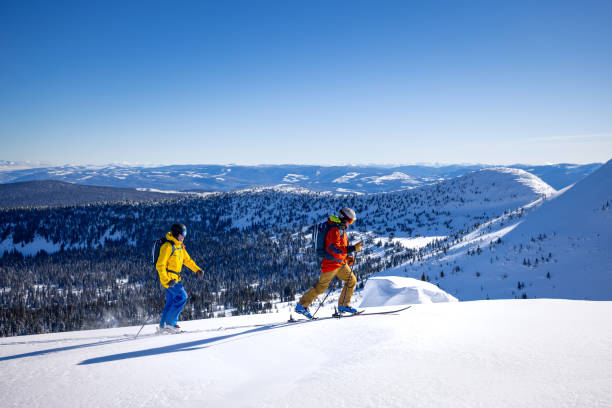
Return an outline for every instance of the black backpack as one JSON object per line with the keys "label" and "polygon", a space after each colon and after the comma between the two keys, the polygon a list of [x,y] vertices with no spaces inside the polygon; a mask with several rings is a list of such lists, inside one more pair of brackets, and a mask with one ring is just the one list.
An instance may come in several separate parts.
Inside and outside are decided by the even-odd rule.
{"label": "black backpack", "polygon": [[318,224],[313,224],[313,233],[312,238],[313,248],[317,256],[319,261],[322,261],[326,254],[325,242],[327,234],[330,229],[333,225],[326,221]]}
{"label": "black backpack", "polygon": [[174,252],[176,248],[172,242],[164,237],[163,238],[157,239],[153,241],[152,251],[152,255],[153,265],[155,267],[157,263],[159,257],[160,249],[163,244],[167,242],[170,242],[172,246],[172,250],[171,257]]}

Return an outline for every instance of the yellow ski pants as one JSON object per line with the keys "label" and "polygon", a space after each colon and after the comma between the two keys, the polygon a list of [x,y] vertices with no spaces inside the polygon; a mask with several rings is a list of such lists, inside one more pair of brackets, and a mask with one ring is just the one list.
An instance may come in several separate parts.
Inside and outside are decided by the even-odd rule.
{"label": "yellow ski pants", "polygon": [[356,285],[357,280],[348,265],[344,264],[342,266],[335,270],[321,274],[317,283],[300,298],[299,303],[304,307],[308,307],[316,298],[318,296],[326,291],[330,283],[336,275],[341,280],[345,282],[339,300],[338,305],[348,307]]}

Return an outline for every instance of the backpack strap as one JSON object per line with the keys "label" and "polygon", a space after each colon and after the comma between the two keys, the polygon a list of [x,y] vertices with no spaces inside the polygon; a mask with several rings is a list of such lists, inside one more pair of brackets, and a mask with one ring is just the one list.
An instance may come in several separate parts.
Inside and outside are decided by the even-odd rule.
{"label": "backpack strap", "polygon": [[[170,244],[172,248],[170,258],[178,248],[174,246],[173,242],[166,240],[167,243],[171,243]],[[172,270],[166,268],[167,273],[171,273],[176,275],[179,277],[181,277],[181,272],[172,271]]]}
{"label": "backpack strap", "polygon": [[170,256],[172,256],[177,249],[171,241],[166,239],[167,238],[162,238],[155,240],[153,243],[152,251],[152,255],[153,263],[155,264],[157,260],[156,257],[156,248],[157,250],[157,255],[161,249],[161,248],[165,243],[169,243],[170,244],[172,249],[171,252]]}

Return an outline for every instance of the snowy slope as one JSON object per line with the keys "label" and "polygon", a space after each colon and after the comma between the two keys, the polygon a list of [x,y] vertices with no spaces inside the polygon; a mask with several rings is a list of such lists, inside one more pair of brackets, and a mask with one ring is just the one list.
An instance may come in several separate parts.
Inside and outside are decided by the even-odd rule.
{"label": "snowy slope", "polygon": [[540,297],[604,300],[612,299],[612,178],[612,160],[580,182],[550,199],[530,204],[523,218],[516,211],[484,224],[477,230],[463,237],[461,241],[438,253],[411,265],[390,270],[385,273],[420,277],[425,275],[450,293],[462,300],[485,298]]}
{"label": "snowy slope", "polygon": [[134,339],[137,327],[6,338],[0,341],[0,386],[3,407],[226,407],[487,407],[612,407],[612,395],[609,390],[612,377],[612,302],[549,300],[505,300],[417,305],[397,315],[364,316],[286,324],[287,313],[247,316],[186,322],[182,325],[191,332],[178,335],[153,336],[153,325],[145,327],[140,338]]}

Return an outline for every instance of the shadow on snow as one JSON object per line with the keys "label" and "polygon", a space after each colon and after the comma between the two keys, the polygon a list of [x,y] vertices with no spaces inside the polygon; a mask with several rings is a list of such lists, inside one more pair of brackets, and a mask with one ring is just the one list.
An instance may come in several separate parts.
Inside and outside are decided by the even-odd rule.
{"label": "shadow on snow", "polygon": [[93,358],[82,361],[77,365],[85,365],[109,362],[141,357],[187,351],[192,351],[209,347],[215,343],[234,338],[253,334],[289,325],[286,323],[254,328],[243,332],[199,340],[173,344],[165,346],[142,350],[115,354],[106,356]]}
{"label": "shadow on snow", "polygon": [[[198,340],[131,352],[121,353],[89,359],[82,361],[77,365],[87,365],[155,355],[185,351],[190,351],[199,349],[209,347],[214,343],[242,336],[255,334],[261,332],[273,329],[285,327],[308,321],[306,320],[300,321],[293,323],[279,323],[266,325],[237,333]],[[10,360],[31,357],[60,352],[119,343],[136,340],[132,337],[126,338],[108,340],[70,346],[60,347],[1,357],[0,362]]]}

